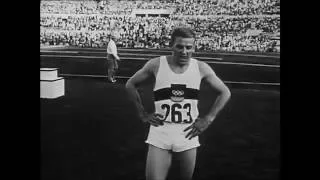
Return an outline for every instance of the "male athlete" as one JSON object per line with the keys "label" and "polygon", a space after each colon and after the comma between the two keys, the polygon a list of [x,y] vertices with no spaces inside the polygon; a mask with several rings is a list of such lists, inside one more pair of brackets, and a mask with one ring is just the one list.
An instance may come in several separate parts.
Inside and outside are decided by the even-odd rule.
{"label": "male athlete", "polygon": [[[204,62],[192,58],[192,54],[195,50],[195,35],[193,31],[188,28],[177,28],[172,32],[170,45],[172,49],[172,55],[158,57],[150,60],[126,82],[126,87],[129,94],[133,99],[138,110],[139,116],[143,122],[147,122],[151,124],[146,142],[148,145],[148,151],[146,163],[146,180],[165,180],[167,176],[171,163],[173,154],[179,159],[180,175],[180,179],[191,180],[195,167],[197,146],[200,146],[198,139],[198,135],[207,129],[230,98],[231,94],[227,87],[216,75],[209,65]],[[200,88],[200,83],[203,79],[214,89],[220,93],[207,114],[199,118],[198,105],[198,96]],[[154,78],[155,82],[153,90],[154,96],[155,112],[150,114],[146,113],[142,105],[139,93],[137,91],[137,87],[149,78]]]}

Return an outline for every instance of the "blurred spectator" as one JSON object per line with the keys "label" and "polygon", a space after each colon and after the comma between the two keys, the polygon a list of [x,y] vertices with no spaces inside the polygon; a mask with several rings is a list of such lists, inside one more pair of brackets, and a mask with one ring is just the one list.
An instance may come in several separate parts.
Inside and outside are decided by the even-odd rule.
{"label": "blurred spectator", "polygon": [[85,1],[41,1],[40,7],[41,13],[70,14],[96,14],[119,15],[130,15],[133,9],[173,9],[175,15],[250,15],[273,14],[280,14],[280,0],[160,0],[144,1],[146,0],[126,1],[127,0],[99,1]]}
{"label": "blurred spectator", "polygon": [[[184,25],[189,26],[194,29],[197,35],[196,46],[198,50],[210,51],[214,50],[233,51],[266,51],[274,46],[271,39],[267,37],[279,31],[280,27],[280,18],[278,12],[279,0],[227,0],[223,1],[211,0],[163,0],[159,1],[154,1],[150,4],[143,1],[120,1],[116,3],[112,1],[44,1],[41,5],[41,12],[46,12],[41,14],[40,21],[40,45],[66,45],[84,47],[106,47],[106,42],[105,37],[112,32],[117,32],[119,37],[117,46],[127,48],[168,48],[170,39],[169,35],[174,26]],[[130,17],[128,9],[137,8],[151,8],[155,9],[160,8],[170,8],[174,5],[178,5],[176,9],[176,15],[172,15],[168,17]],[[213,16],[203,16],[209,14]]]}

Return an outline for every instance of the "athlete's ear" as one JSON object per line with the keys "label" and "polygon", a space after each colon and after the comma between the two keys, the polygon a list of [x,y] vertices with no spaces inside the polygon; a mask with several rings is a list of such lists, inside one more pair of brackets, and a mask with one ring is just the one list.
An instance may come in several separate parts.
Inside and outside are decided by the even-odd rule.
{"label": "athlete's ear", "polygon": [[173,48],[174,43],[174,39],[171,39],[169,43],[169,47]]}

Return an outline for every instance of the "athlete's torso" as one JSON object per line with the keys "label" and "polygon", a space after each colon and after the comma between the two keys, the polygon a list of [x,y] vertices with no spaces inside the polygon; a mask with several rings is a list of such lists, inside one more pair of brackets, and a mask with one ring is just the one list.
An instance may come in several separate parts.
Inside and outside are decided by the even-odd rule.
{"label": "athlete's torso", "polygon": [[191,59],[188,68],[183,73],[179,74],[172,71],[169,65],[165,56],[160,56],[160,62],[153,91],[155,99],[155,112],[164,115],[164,120],[167,122],[186,124],[192,124],[199,114],[198,109],[198,96],[200,87],[201,79],[198,63],[197,59]]}

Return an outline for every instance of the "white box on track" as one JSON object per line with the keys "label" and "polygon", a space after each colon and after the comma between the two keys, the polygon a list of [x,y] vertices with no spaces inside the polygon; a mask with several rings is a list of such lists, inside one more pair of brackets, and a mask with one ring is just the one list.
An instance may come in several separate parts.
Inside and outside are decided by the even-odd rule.
{"label": "white box on track", "polygon": [[56,68],[40,68],[40,80],[54,80],[58,78],[58,69]]}
{"label": "white box on track", "polygon": [[44,98],[51,99],[57,98],[63,96],[64,96],[65,92],[65,81],[63,77],[59,77],[54,80],[40,80],[40,98]]}

